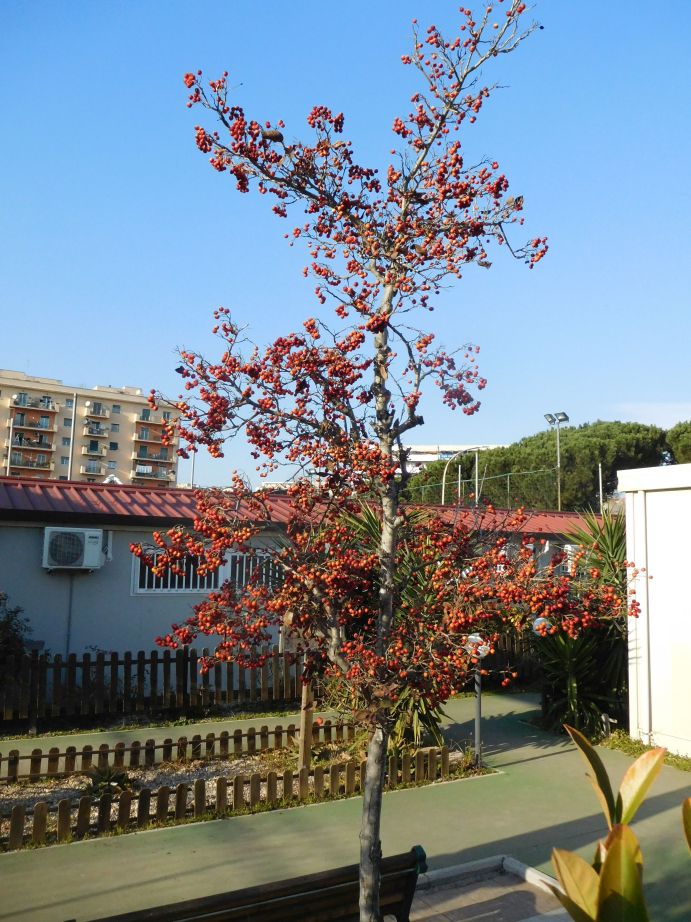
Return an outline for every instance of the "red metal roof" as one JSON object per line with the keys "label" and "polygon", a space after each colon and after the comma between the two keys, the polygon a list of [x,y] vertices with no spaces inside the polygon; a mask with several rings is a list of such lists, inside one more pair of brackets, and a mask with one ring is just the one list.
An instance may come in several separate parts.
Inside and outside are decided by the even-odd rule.
{"label": "red metal roof", "polygon": [[129,522],[143,523],[164,522],[191,522],[195,512],[195,502],[192,490],[176,488],[147,488],[127,485],[45,480],[26,478],[0,477],[0,520],[51,520],[92,522],[97,520],[110,524]]}
{"label": "red metal roof", "polygon": [[[127,485],[46,480],[28,478],[0,477],[0,521],[56,521],[68,523],[137,524],[163,525],[176,523],[189,524],[194,518],[196,507],[194,491],[187,488],[153,488]],[[521,533],[539,535],[565,535],[583,522],[577,513],[540,511],[527,513],[528,519],[517,527]],[[427,506],[431,510],[451,523],[458,516],[472,521],[479,512],[473,508],[448,506]],[[275,523],[286,523],[290,513],[290,501],[287,496],[275,494],[271,498],[272,516]],[[501,530],[513,512],[499,509],[492,513],[482,510],[482,527]]]}
{"label": "red metal roof", "polygon": [[[525,511],[525,520],[516,525],[512,529],[528,535],[565,535],[584,525],[584,521],[580,513],[549,511]],[[467,520],[472,521],[475,516],[480,515],[483,527],[488,529],[502,531],[502,526],[506,526],[507,520],[515,514],[515,510],[497,509],[492,512],[480,508],[479,513],[475,508],[432,505],[425,507],[449,522],[456,521],[459,515],[462,521]]]}

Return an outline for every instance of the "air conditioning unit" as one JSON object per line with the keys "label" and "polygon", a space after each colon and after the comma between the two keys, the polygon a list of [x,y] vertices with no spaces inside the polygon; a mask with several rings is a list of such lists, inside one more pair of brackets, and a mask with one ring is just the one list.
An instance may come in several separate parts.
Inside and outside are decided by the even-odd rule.
{"label": "air conditioning unit", "polygon": [[103,563],[103,531],[98,529],[68,528],[47,527],[44,531],[43,558],[43,567],[49,569],[82,570],[91,570],[100,568]]}

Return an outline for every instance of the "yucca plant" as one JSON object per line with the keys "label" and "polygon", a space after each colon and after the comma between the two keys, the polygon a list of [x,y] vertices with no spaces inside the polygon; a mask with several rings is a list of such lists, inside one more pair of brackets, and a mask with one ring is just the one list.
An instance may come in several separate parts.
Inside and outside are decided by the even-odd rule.
{"label": "yucca plant", "polygon": [[[536,638],[534,648],[543,672],[544,692],[543,716],[548,726],[556,729],[567,723],[590,735],[597,736],[602,733],[602,714],[607,713],[622,723],[626,717],[628,665],[625,615],[603,625],[595,632],[583,633],[574,638],[558,635]],[[591,581],[614,588],[622,599],[626,593],[626,533],[624,516],[605,510],[599,518],[592,510],[583,515],[584,525],[565,535],[568,541],[579,546],[584,552],[579,568],[579,576],[585,584]]]}
{"label": "yucca plant", "polygon": [[[404,689],[390,709],[395,722],[389,737],[389,747],[396,751],[409,746],[418,747],[426,735],[432,738],[436,745],[443,746],[443,737],[440,730],[441,720],[445,715],[442,709],[429,707],[423,697],[412,686]],[[425,576],[425,567],[417,550],[411,547],[404,539],[400,542],[397,563],[397,574],[401,590],[398,601],[400,606],[423,607],[438,604],[429,587],[429,582]],[[380,547],[381,522],[375,508],[362,501],[357,514],[345,513],[342,518],[363,548],[374,551]],[[406,511],[407,522],[413,525],[422,523],[430,517],[426,510],[415,509]]]}
{"label": "yucca plant", "polygon": [[586,552],[582,564],[589,569],[598,571],[597,579],[607,585],[614,586],[623,597],[627,589],[626,566],[626,534],[625,517],[621,514],[605,509],[599,517],[592,509],[583,515],[583,526],[576,528],[565,536],[570,543],[578,545]]}
{"label": "yucca plant", "polygon": [[548,727],[558,729],[566,722],[590,736],[597,736],[602,732],[602,712],[612,713],[618,709],[618,701],[613,687],[603,678],[603,670],[611,645],[604,631],[596,633],[583,633],[574,638],[562,633],[536,639],[536,647],[543,674],[544,700],[543,717]]}

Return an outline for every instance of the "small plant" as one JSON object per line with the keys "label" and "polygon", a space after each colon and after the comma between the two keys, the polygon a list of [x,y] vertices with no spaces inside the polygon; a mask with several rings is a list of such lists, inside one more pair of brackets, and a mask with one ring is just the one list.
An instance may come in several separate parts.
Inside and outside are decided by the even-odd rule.
{"label": "small plant", "polygon": [[[575,922],[648,922],[649,918],[643,891],[643,858],[637,838],[629,825],[663,764],[666,750],[661,748],[651,749],[643,753],[627,770],[615,797],[606,769],[593,747],[580,732],[566,725],[567,731],[590,767],[587,775],[601,804],[609,829],[607,838],[598,842],[592,865],[575,853],[560,849],[553,849],[552,862],[563,890],[551,889]],[[691,797],[682,806],[683,827],[687,842],[691,850]]]}
{"label": "small plant", "polygon": [[16,657],[20,656],[26,652],[26,636],[32,632],[27,619],[22,616],[24,610],[20,607],[9,607],[7,594],[0,591],[0,689],[4,686],[5,682],[10,680],[10,669],[13,668]]}
{"label": "small plant", "polygon": [[87,772],[91,785],[91,792],[95,797],[99,797],[106,793],[117,795],[121,794],[124,790],[132,787],[132,782],[125,770],[118,767],[108,765],[104,767],[94,767]]}

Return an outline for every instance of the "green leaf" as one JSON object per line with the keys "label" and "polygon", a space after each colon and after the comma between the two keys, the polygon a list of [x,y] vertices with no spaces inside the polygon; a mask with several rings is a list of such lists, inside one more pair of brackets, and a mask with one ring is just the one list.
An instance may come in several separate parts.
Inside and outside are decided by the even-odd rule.
{"label": "green leaf", "polygon": [[597,919],[597,903],[599,879],[597,874],[590,865],[577,854],[561,849],[555,848],[552,853],[552,863],[558,878],[567,897],[581,912],[580,916],[573,916],[572,910],[563,903],[573,918],[592,920]]}
{"label": "green leaf", "polygon": [[666,752],[665,748],[656,748],[641,755],[627,770],[621,783],[617,800],[617,808],[618,818],[621,823],[630,823],[643,800],[647,792],[662,766]]}
{"label": "green leaf", "polygon": [[571,917],[576,922],[596,922],[596,917],[590,916],[583,910],[558,888],[550,886],[551,891]]}
{"label": "green leaf", "polygon": [[684,832],[689,849],[691,850],[691,796],[682,803],[682,817]]}
{"label": "green leaf", "polygon": [[602,805],[610,829],[616,818],[616,807],[612,788],[605,768],[594,748],[589,742],[584,735],[574,728],[565,724],[564,726],[595,775],[587,774]]}
{"label": "green leaf", "polygon": [[650,922],[643,894],[642,883],[642,857],[637,839],[630,827],[623,825],[614,825],[607,842],[607,853],[601,870],[598,897],[598,922]]}

